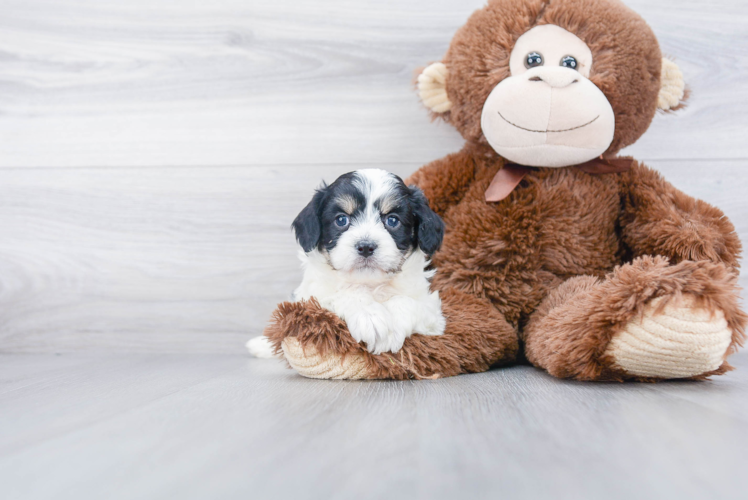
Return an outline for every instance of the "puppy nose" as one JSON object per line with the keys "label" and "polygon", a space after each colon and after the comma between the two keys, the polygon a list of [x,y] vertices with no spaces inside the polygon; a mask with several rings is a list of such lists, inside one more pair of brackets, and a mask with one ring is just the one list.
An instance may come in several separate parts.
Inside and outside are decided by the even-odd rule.
{"label": "puppy nose", "polygon": [[377,248],[377,244],[371,241],[359,241],[356,246],[359,255],[364,257],[368,257],[372,255]]}
{"label": "puppy nose", "polygon": [[577,71],[567,68],[561,67],[536,67],[538,68],[533,68],[526,72],[529,81],[534,82],[544,82],[553,88],[562,88],[572,84],[578,82],[579,74]]}

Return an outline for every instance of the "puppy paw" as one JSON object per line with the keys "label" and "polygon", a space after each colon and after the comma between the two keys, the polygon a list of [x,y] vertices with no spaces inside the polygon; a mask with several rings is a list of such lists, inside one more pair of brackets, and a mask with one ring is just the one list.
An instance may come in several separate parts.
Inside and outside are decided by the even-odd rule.
{"label": "puppy paw", "polygon": [[308,378],[321,379],[346,379],[353,380],[369,378],[368,369],[363,354],[354,352],[348,353],[344,356],[338,353],[329,352],[323,357],[313,345],[302,346],[298,339],[294,337],[288,337],[282,341],[281,347],[288,363],[301,375]]}
{"label": "puppy paw", "polygon": [[630,374],[643,377],[670,378],[688,378],[714,371],[722,365],[731,342],[732,332],[721,309],[709,310],[699,306],[692,295],[684,295],[681,300],[668,303],[664,308],[660,306],[662,299],[656,299],[647,305],[641,316],[631,321],[611,341],[605,352],[617,366]]}
{"label": "puppy paw", "polygon": [[274,354],[272,345],[267,337],[263,335],[250,339],[246,344],[247,349],[252,356],[259,358],[273,358],[280,357]]}
{"label": "puppy paw", "polygon": [[446,320],[441,310],[441,303],[438,292],[434,292],[427,297],[418,300],[408,297],[395,297],[384,303],[393,318],[393,330],[404,339],[415,333],[428,336],[443,335],[446,325]]}
{"label": "puppy paw", "polygon": [[417,333],[422,333],[423,335],[436,336],[441,335],[444,333],[446,326],[446,320],[443,315],[439,311],[438,315],[433,318],[433,321],[430,321],[425,327],[423,332],[417,330]]}
{"label": "puppy paw", "polygon": [[358,342],[362,341],[367,345],[367,349],[371,352],[378,353],[377,350],[381,347],[381,343],[389,337],[392,322],[388,312],[380,303],[374,303],[350,313],[346,314],[344,318],[351,336]]}

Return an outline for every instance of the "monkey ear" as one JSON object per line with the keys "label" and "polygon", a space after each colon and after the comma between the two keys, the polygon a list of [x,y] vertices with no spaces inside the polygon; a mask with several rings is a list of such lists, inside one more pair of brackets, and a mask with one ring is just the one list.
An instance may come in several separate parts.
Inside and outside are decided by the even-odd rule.
{"label": "monkey ear", "polygon": [[446,86],[446,80],[448,76],[448,69],[443,63],[438,62],[430,65],[424,69],[418,77],[417,81],[419,96],[423,103],[433,112],[439,114],[444,113],[450,110],[452,105],[447,95]]}
{"label": "monkey ear", "polygon": [[668,59],[662,58],[661,81],[661,85],[658,97],[658,108],[667,111],[678,107],[683,100],[685,93],[685,83],[682,72],[676,63]]}

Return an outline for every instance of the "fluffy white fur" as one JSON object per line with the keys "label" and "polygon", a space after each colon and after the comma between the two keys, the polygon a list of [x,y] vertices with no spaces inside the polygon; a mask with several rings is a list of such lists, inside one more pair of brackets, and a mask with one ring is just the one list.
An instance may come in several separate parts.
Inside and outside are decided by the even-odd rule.
{"label": "fluffy white fur", "polygon": [[[441,303],[438,292],[430,292],[429,281],[434,272],[425,270],[429,263],[423,251],[416,247],[407,251],[399,249],[393,237],[383,224],[383,217],[399,202],[396,189],[400,180],[383,169],[358,170],[349,182],[364,196],[367,205],[351,217],[350,225],[329,252],[316,249],[299,253],[304,273],[302,282],[294,293],[294,301],[316,298],[321,306],[334,312],[345,321],[353,338],[366,344],[369,351],[376,354],[399,351],[407,337],[415,333],[426,335],[443,335],[446,322],[441,311]],[[270,345],[266,337],[255,337],[246,344],[249,352],[258,357],[273,357]],[[376,243],[376,251],[370,256],[361,256],[356,245],[362,241]],[[342,193],[340,199],[334,200],[342,206],[356,205]]]}
{"label": "fluffy white fur", "polygon": [[[386,279],[386,273],[396,271],[402,265],[404,257],[385,227],[382,222],[380,213],[374,205],[375,200],[386,197],[395,185],[395,181],[391,174],[383,170],[377,169],[364,169],[356,172],[358,176],[353,183],[360,192],[364,194],[367,202],[364,212],[360,216],[353,218],[350,227],[339,239],[336,246],[329,253],[329,261],[334,269],[346,273],[358,272],[364,276],[375,277]],[[356,249],[356,243],[362,240],[370,240],[379,245],[374,255],[365,259],[360,256]]]}
{"label": "fluffy white fur", "polygon": [[369,351],[375,354],[389,351],[396,352],[401,348],[405,339],[414,333],[426,335],[443,335],[446,322],[441,311],[441,302],[437,292],[430,292],[429,281],[434,272],[424,270],[428,263],[422,251],[416,249],[405,259],[400,272],[386,273],[339,272],[332,268],[325,257],[317,250],[307,253],[300,252],[305,278],[293,294],[296,301],[315,297],[322,306],[334,312],[345,321],[353,338],[365,342]]}

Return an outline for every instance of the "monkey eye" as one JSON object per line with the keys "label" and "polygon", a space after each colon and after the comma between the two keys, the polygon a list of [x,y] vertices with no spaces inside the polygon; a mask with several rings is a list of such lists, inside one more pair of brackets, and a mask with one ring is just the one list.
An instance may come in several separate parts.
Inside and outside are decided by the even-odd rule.
{"label": "monkey eye", "polygon": [[336,217],[335,222],[337,226],[342,228],[347,226],[349,223],[349,217],[345,215],[340,215]]}
{"label": "monkey eye", "polygon": [[525,61],[525,65],[527,68],[531,68],[543,65],[543,59],[542,55],[536,52],[530,52],[526,57]]}
{"label": "monkey eye", "polygon": [[560,66],[568,68],[575,70],[577,70],[578,66],[577,60],[572,56],[566,55],[568,56],[565,56],[561,59]]}

